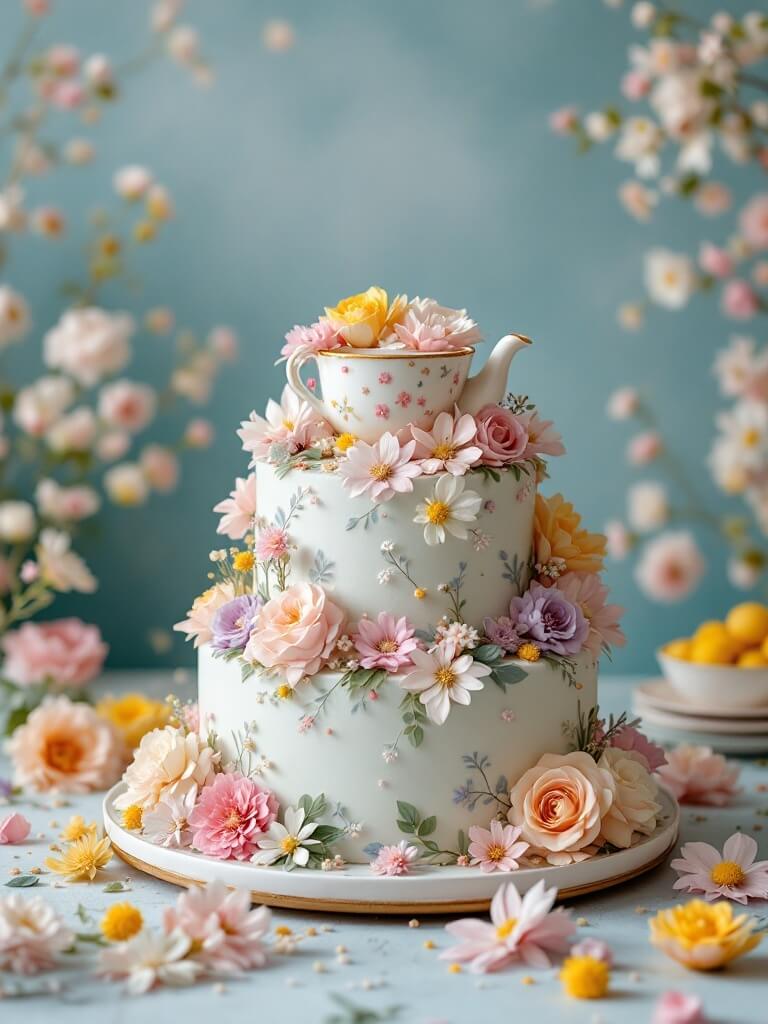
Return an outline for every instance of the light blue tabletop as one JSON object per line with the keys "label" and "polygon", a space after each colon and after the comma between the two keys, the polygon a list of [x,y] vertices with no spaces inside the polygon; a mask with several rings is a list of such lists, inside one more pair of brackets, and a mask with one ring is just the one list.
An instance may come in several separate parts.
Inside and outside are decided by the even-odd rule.
{"label": "light blue tabletop", "polygon": [[[768,1020],[768,941],[724,972],[707,975],[690,973],[654,949],[648,942],[648,916],[675,901],[673,871],[664,866],[629,884],[572,902],[574,915],[583,919],[580,935],[602,938],[613,948],[616,961],[609,998],[593,1002],[572,1001],[563,994],[556,969],[534,972],[519,966],[489,977],[450,973],[438,954],[447,944],[443,919],[422,918],[417,928],[400,919],[348,917],[283,911],[274,914],[274,925],[288,925],[297,935],[313,928],[317,933],[303,939],[293,954],[273,957],[269,967],[220,986],[207,981],[187,989],[163,989],[139,998],[123,996],[119,983],[102,981],[92,976],[93,954],[68,956],[66,969],[20,982],[28,988],[53,980],[62,987],[55,994],[0,1000],[0,1022],[113,1024],[140,1019],[143,1024],[194,1021],[243,1021],[320,1024],[336,1019],[347,1024],[394,1020],[406,1024],[473,1024],[484,1021],[542,1024],[558,1021],[585,1024],[648,1024],[657,995],[670,989],[697,993],[703,1000],[708,1019],[723,1024],[766,1024]],[[44,897],[78,928],[75,911],[79,903],[97,920],[112,901],[128,899],[139,906],[148,924],[159,925],[163,908],[175,900],[177,888],[136,872],[115,858],[101,878],[92,884],[56,884],[48,873],[34,890],[15,890]],[[742,795],[727,809],[683,808],[681,840],[705,840],[719,846],[737,827],[756,836],[764,859],[768,854],[768,797],[768,762],[743,760]],[[65,807],[50,796],[19,800],[18,808],[32,820],[34,840],[18,846],[0,846],[0,879],[5,880],[13,867],[42,866],[50,845],[72,813],[100,819],[101,794],[70,798]],[[112,691],[131,687],[163,695],[171,689],[185,697],[191,686],[167,674],[123,673],[109,678]],[[601,679],[602,710],[615,712],[630,705],[630,680]],[[128,895],[113,895],[102,890],[107,880],[127,879]],[[344,1011],[333,1001],[336,995],[361,1012]],[[18,980],[0,971],[0,985],[11,986]],[[752,905],[755,915],[767,916],[768,904]],[[0,776],[8,776],[8,762],[0,758]],[[365,1016],[364,1009],[377,1011],[377,1016]],[[400,1006],[397,1016],[386,1009]]]}

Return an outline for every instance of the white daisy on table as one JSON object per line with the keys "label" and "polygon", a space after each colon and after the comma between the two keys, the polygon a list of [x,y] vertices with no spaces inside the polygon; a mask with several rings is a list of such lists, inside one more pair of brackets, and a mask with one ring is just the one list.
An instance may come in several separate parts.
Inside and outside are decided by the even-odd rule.
{"label": "white daisy on table", "polygon": [[428,545],[433,546],[445,542],[447,532],[460,539],[468,538],[468,524],[476,521],[482,504],[482,498],[475,491],[465,490],[465,482],[463,478],[444,474],[438,479],[429,498],[423,503],[417,505],[414,522],[424,524],[424,539]]}
{"label": "white daisy on table", "polygon": [[284,825],[274,821],[269,829],[265,838],[259,840],[260,849],[251,858],[252,862],[261,865],[270,865],[282,859],[301,867],[306,867],[310,856],[310,846],[319,844],[319,840],[311,838],[318,826],[317,822],[304,823],[305,811],[301,808],[288,807],[284,816]]}

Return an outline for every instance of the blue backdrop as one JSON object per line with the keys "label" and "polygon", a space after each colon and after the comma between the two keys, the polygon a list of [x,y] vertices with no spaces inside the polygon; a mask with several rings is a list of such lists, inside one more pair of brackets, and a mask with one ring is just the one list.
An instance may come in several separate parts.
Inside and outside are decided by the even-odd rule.
{"label": "blue backdrop", "polygon": [[[34,367],[41,336],[61,310],[58,288],[84,241],[73,215],[110,198],[112,172],[126,163],[144,163],[172,190],[179,216],[162,238],[142,254],[139,292],[107,291],[110,305],[137,313],[167,303],[181,322],[201,331],[220,320],[234,325],[242,339],[241,364],[224,372],[210,411],[219,435],[212,450],[190,462],[179,491],[136,512],[110,508],[100,534],[82,547],[102,583],[98,598],[57,605],[99,622],[111,643],[113,666],[143,665],[155,659],[147,634],[176,622],[204,583],[217,519],[209,510],[246,468],[234,431],[238,421],[281,389],[282,369],[272,365],[283,334],[294,322],[309,322],[328,303],[373,284],[468,307],[491,342],[511,328],[530,334],[537,344],[513,365],[511,387],[529,393],[564,434],[569,456],[552,464],[552,484],[574,500],[593,529],[623,512],[624,492],[631,475],[622,457],[629,432],[605,420],[604,403],[613,387],[632,383],[654,399],[692,472],[715,499],[704,462],[717,398],[710,368],[714,351],[728,338],[726,326],[705,298],[684,315],[653,312],[640,334],[624,334],[614,320],[617,304],[640,293],[642,252],[652,243],[684,248],[708,228],[684,208],[669,207],[664,222],[639,227],[619,208],[615,189],[631,174],[605,151],[580,158],[546,127],[549,111],[573,99],[589,110],[614,95],[633,36],[626,11],[608,10],[600,0],[530,4],[520,0],[421,0],[414,2],[191,0],[184,18],[199,27],[218,79],[209,91],[194,90],[182,70],[162,60],[127,84],[119,106],[94,131],[98,159],[87,168],[72,168],[34,184],[30,192],[67,208],[74,229],[58,244],[31,239],[15,247],[5,278],[28,296],[35,310],[35,335],[10,357],[13,368]],[[628,563],[609,565],[609,580],[625,607],[629,645],[614,661],[621,670],[648,670],[656,644],[723,610],[736,597],[724,582],[723,556],[702,536],[711,571],[694,600],[671,608],[655,607],[637,593]],[[42,38],[74,42],[83,53],[102,51],[123,61],[146,46],[147,8],[136,0],[58,0]],[[285,54],[266,51],[260,37],[266,21],[277,16],[294,24],[297,44]],[[160,380],[168,361],[161,343],[143,340],[138,364]],[[18,27],[15,5],[5,2],[0,19],[0,38],[11,38]],[[178,638],[165,663],[192,660]],[[61,115],[60,138],[74,132]]]}

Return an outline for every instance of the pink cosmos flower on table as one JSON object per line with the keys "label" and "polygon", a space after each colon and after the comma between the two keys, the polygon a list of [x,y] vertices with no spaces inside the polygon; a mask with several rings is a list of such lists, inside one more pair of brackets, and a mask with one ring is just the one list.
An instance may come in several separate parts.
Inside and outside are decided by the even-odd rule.
{"label": "pink cosmos flower on table", "polygon": [[707,1019],[704,1015],[702,1001],[698,996],[674,991],[667,991],[657,1001],[650,1024],[706,1024]]}
{"label": "pink cosmos flower on table", "polygon": [[469,964],[469,969],[474,973],[484,973],[500,970],[517,961],[534,968],[547,968],[551,966],[550,953],[563,953],[567,950],[569,937],[575,932],[576,927],[568,912],[562,908],[552,911],[557,894],[557,888],[547,889],[542,879],[521,897],[513,882],[500,886],[493,898],[490,910],[490,923],[480,919],[467,918],[448,923],[445,930],[460,942],[439,954],[441,959]]}
{"label": "pink cosmos flower on table", "polygon": [[477,428],[474,418],[468,414],[460,415],[457,410],[457,416],[445,411],[438,415],[430,431],[426,431],[414,426],[410,427],[416,444],[413,459],[420,460],[422,472],[429,475],[439,472],[446,471],[455,476],[460,476],[479,461],[483,453],[481,448],[473,443]]}
{"label": "pink cosmos flower on table", "polygon": [[13,894],[0,900],[0,969],[9,971],[15,974],[31,975],[56,967],[57,955],[72,947],[75,938],[74,934],[61,917],[40,898],[17,894]]}
{"label": "pink cosmos flower on table", "polygon": [[415,667],[399,681],[400,686],[407,691],[419,694],[419,700],[425,706],[429,719],[438,724],[443,724],[447,719],[452,701],[467,707],[471,701],[471,692],[483,689],[482,679],[490,674],[491,670],[488,666],[474,660],[470,654],[463,654],[456,658],[456,646],[453,640],[440,641],[430,652],[415,649],[410,655]]}
{"label": "pink cosmos flower on table", "polygon": [[378,852],[375,859],[370,864],[371,870],[378,875],[394,877],[409,873],[413,864],[418,860],[420,855],[417,846],[409,845],[406,840],[402,840],[396,845],[382,846]]}
{"label": "pink cosmos flower on table", "polygon": [[213,508],[214,512],[221,514],[221,519],[217,527],[217,533],[225,535],[233,539],[242,539],[253,527],[253,522],[256,512],[256,475],[252,473],[246,478],[236,478],[234,490],[230,492],[230,496],[216,504]]}
{"label": "pink cosmos flower on table", "polygon": [[258,849],[260,842],[277,816],[278,804],[273,793],[237,773],[228,774],[220,773],[215,776],[212,782],[200,791],[199,799],[188,820],[192,836],[192,847],[207,855],[222,859],[248,860]]}
{"label": "pink cosmos flower on table", "polygon": [[583,646],[597,657],[606,647],[623,646],[626,640],[619,623],[624,609],[618,605],[606,603],[609,593],[608,588],[602,584],[600,576],[596,573],[570,572],[558,578],[555,585],[573,605],[580,609],[589,626],[589,631]]}
{"label": "pink cosmos flower on table", "polygon": [[365,618],[359,620],[354,638],[355,647],[360,656],[360,666],[365,669],[383,669],[394,675],[402,668],[413,664],[411,653],[419,647],[419,640],[414,636],[415,630],[404,615],[398,619],[385,612],[380,612],[375,622]]}
{"label": "pink cosmos flower on table", "polygon": [[3,674],[17,685],[26,686],[47,683],[59,688],[83,687],[101,672],[108,649],[97,626],[86,624],[76,617],[48,622],[27,622],[3,636],[2,645],[5,656]]}
{"label": "pink cosmos flower on table", "polygon": [[523,456],[524,460],[540,456],[559,456],[565,454],[565,447],[558,432],[554,427],[553,421],[542,419],[535,409],[520,415],[520,420],[529,437]]}
{"label": "pink cosmos flower on table", "polygon": [[322,319],[309,326],[295,325],[285,336],[285,344],[281,350],[281,357],[286,358],[298,350],[302,350],[308,353],[315,353],[325,350],[331,350],[341,347],[342,342],[337,328],[326,320]]}
{"label": "pink cosmos flower on table", "polygon": [[313,441],[331,435],[331,428],[311,407],[307,402],[300,399],[290,387],[286,384],[279,403],[271,399],[267,403],[265,417],[258,416],[255,412],[251,413],[249,420],[243,421],[237,433],[241,440],[243,449],[252,455],[252,461],[267,459],[272,445],[285,445],[291,454],[310,446]]}
{"label": "pink cosmos flower on table", "polygon": [[768,860],[756,861],[759,846],[754,838],[738,831],[727,839],[721,854],[715,847],[703,842],[690,842],[682,845],[680,858],[672,860],[670,865],[680,876],[674,884],[675,889],[703,895],[704,899],[712,901],[723,897],[746,905],[749,899],[768,899]]}
{"label": "pink cosmos flower on table", "polygon": [[519,841],[521,833],[520,828],[492,819],[488,830],[478,826],[471,826],[468,831],[470,841],[469,850],[472,866],[479,866],[482,872],[487,873],[497,871],[513,871],[520,867],[518,859],[530,848],[528,843]]}
{"label": "pink cosmos flower on table", "polygon": [[657,768],[657,773],[664,784],[680,803],[701,804],[717,806],[726,806],[740,790],[737,785],[741,767],[735,763],[730,763],[721,755],[713,752],[712,747],[682,744],[667,752],[666,757],[667,763]]}
{"label": "pink cosmos flower on table", "polygon": [[233,975],[248,970],[263,967],[268,959],[264,943],[269,931],[271,920],[271,911],[264,905],[251,910],[250,893],[244,890],[230,890],[223,882],[215,881],[204,887],[190,889],[179,896],[175,906],[164,910],[163,924],[167,935],[179,930],[190,939],[193,951],[191,957],[214,974]]}
{"label": "pink cosmos flower on table", "polygon": [[0,845],[15,844],[22,842],[29,836],[31,829],[31,824],[23,815],[17,812],[13,812],[0,820]]}
{"label": "pink cosmos flower on table", "polygon": [[319,671],[324,661],[329,658],[341,633],[344,620],[344,612],[329,599],[320,585],[307,583],[298,583],[279,593],[263,606],[259,616],[258,629],[253,631],[244,652],[244,658],[269,668],[281,668],[290,686],[296,686],[304,675],[313,675]]}
{"label": "pink cosmos flower on table", "polygon": [[353,497],[365,494],[374,502],[387,502],[398,493],[409,493],[413,491],[413,479],[422,473],[421,465],[412,461],[416,445],[414,439],[401,445],[397,437],[387,431],[373,445],[358,440],[347,452],[347,458],[340,462],[339,471],[344,485]]}
{"label": "pink cosmos flower on table", "polygon": [[394,323],[394,330],[398,340],[408,348],[420,351],[438,352],[454,350],[474,345],[481,341],[482,337],[476,323],[469,317],[464,309],[454,309],[440,305],[433,299],[416,297],[412,300],[402,323]]}

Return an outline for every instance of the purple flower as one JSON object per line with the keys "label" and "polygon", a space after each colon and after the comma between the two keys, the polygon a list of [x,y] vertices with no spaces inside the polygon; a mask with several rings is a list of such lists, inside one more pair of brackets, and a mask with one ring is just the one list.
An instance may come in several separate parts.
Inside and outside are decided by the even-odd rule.
{"label": "purple flower", "polygon": [[262,603],[259,597],[250,594],[235,598],[220,607],[215,614],[211,627],[213,636],[212,647],[217,650],[229,650],[243,648],[247,643],[258,612]]}
{"label": "purple flower", "polygon": [[548,588],[534,581],[526,593],[519,597],[512,598],[510,605],[510,616],[520,637],[535,642],[542,651],[550,651],[561,655],[576,654],[582,649],[589,633],[589,625],[580,608],[572,603],[555,587]]}
{"label": "purple flower", "polygon": [[517,623],[508,617],[500,617],[499,619],[485,618],[484,623],[485,632],[489,641],[510,653],[516,652],[521,642],[521,638],[518,632]]}

